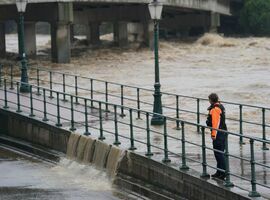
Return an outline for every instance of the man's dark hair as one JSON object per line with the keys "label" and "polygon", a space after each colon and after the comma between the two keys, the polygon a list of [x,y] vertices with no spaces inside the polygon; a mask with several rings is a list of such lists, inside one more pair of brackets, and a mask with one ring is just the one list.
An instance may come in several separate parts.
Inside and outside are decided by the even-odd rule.
{"label": "man's dark hair", "polygon": [[216,103],[219,101],[219,98],[217,94],[215,93],[211,93],[208,97],[211,102]]}

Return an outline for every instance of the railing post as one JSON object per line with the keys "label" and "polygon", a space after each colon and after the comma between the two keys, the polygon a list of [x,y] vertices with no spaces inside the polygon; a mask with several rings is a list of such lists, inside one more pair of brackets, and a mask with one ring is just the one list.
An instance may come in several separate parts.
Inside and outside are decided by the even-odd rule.
{"label": "railing post", "polygon": [[[265,108],[262,108],[262,129],[263,135],[262,139],[265,141],[266,140],[266,129],[265,114]],[[262,150],[269,150],[269,148],[267,147],[265,142],[264,143],[263,141],[263,145]]]}
{"label": "railing post", "polygon": [[108,82],[105,82],[105,101],[106,103],[105,108],[105,112],[109,112],[108,105]]}
{"label": "railing post", "polygon": [[2,69],[3,65],[1,63],[0,65],[0,87],[2,87]]}
{"label": "railing post", "polygon": [[182,136],[182,140],[181,138],[182,144],[182,167],[181,165],[180,170],[188,170],[189,168],[186,164],[186,160],[185,145],[185,130],[184,126],[185,126],[184,122],[181,122]]}
{"label": "railing post", "polygon": [[73,101],[73,97],[71,94],[70,96],[71,100],[70,98],[71,112],[71,126],[70,130],[73,131],[77,130],[76,129],[74,125],[75,121],[74,123],[74,108]]}
{"label": "railing post", "polygon": [[7,86],[6,79],[4,79],[4,97],[5,95],[4,100],[5,104],[3,108],[6,109],[7,109],[9,108],[8,104],[7,95]]}
{"label": "railing post", "polygon": [[226,167],[225,171],[226,179],[224,185],[226,187],[233,187],[234,185],[230,180],[230,171],[229,156],[228,138],[228,133],[223,133],[221,134],[225,134],[225,163]]}
{"label": "railing post", "polygon": [[[90,90],[91,100],[93,100],[93,79],[90,79],[90,86],[91,84]],[[91,101],[91,108],[95,107],[93,105],[93,101]]]}
{"label": "railing post", "polygon": [[262,196],[256,191],[256,181],[255,168],[255,164],[254,149],[254,139],[251,138],[250,141],[250,148],[251,158],[250,162],[251,166],[251,179],[252,191],[249,192],[249,196],[252,197],[258,197]]}
{"label": "railing post", "polygon": [[124,93],[123,89],[123,85],[121,85],[121,112],[120,116],[123,117],[125,117],[124,110],[124,96],[123,91]]}
{"label": "railing post", "polygon": [[146,124],[147,138],[147,153],[145,155],[149,157],[154,155],[153,154],[151,151],[151,147],[150,132],[150,123],[149,118],[149,114],[147,111],[146,116]]}
{"label": "railing post", "polygon": [[62,74],[63,88],[63,101],[67,102],[65,101],[67,101],[66,96],[66,85],[65,81],[66,83],[65,78],[66,78],[65,74]]}
{"label": "railing post", "polygon": [[49,75],[49,80],[50,90],[50,94],[49,98],[53,98],[52,91],[52,73],[50,70]]}
{"label": "railing post", "polygon": [[119,142],[118,135],[118,127],[117,112],[117,107],[118,106],[114,105],[114,117],[115,131],[115,140],[113,144],[117,146],[121,144],[121,142]]}
{"label": "railing post", "polygon": [[60,121],[61,117],[60,119],[60,104],[59,100],[60,102],[59,97],[59,92],[56,93],[57,97],[57,121],[56,125],[57,127],[61,127],[62,125]]}
{"label": "railing post", "polygon": [[[243,106],[241,105],[239,105],[239,131],[240,135],[242,135],[243,135],[243,119],[242,110]],[[240,137],[239,139],[240,139],[239,143],[241,144],[245,144],[243,141],[243,137],[241,136]]]}
{"label": "railing post", "polygon": [[199,127],[200,121],[200,99],[197,99],[197,125],[198,123],[197,128],[197,132],[200,133],[200,125]]}
{"label": "railing post", "polygon": [[47,89],[43,88],[43,99],[44,111],[43,112],[44,116],[42,120],[46,122],[47,120],[48,122],[47,114],[46,99],[46,90]]}
{"label": "railing post", "polygon": [[[180,96],[176,95],[176,118],[179,119],[179,97]],[[180,124],[179,120],[176,120],[176,130],[180,130]]]}
{"label": "railing post", "polygon": [[202,171],[201,177],[208,178],[211,176],[207,173],[207,168],[206,155],[206,151],[205,136],[205,127],[201,127],[202,141],[202,156],[203,162],[202,160],[203,173]]}
{"label": "railing post", "polygon": [[78,99],[78,78],[79,77],[75,76],[75,97],[76,95],[75,99],[75,103],[78,104],[79,104]]}
{"label": "railing post", "polygon": [[[132,109],[129,109],[130,121],[130,142],[131,146],[130,146],[129,150],[136,150],[137,149],[134,145],[134,141],[133,126],[133,119],[132,115],[133,111]],[[122,106],[121,108],[123,108]]]}
{"label": "railing post", "polygon": [[11,65],[10,70],[10,90],[13,90],[14,89],[13,84],[13,80],[14,76],[13,75],[13,65]]}
{"label": "railing post", "polygon": [[16,112],[18,113],[22,112],[20,108],[20,86],[19,82],[16,82],[17,88],[17,108]]}
{"label": "railing post", "polygon": [[138,109],[137,114],[137,119],[141,119],[140,114],[141,113],[140,110],[140,90],[141,89],[137,88],[137,111]]}
{"label": "railing post", "polygon": [[103,135],[103,126],[102,111],[102,105],[100,101],[99,104],[99,114],[100,128],[100,135],[98,139],[100,140],[104,140],[105,138]]}
{"label": "railing post", "polygon": [[84,135],[88,135],[86,136],[91,135],[89,131],[88,118],[88,114],[87,103],[87,99],[84,99],[85,113],[85,130]]}
{"label": "railing post", "polygon": [[163,133],[164,139],[164,159],[161,161],[164,163],[168,163],[172,161],[168,158],[168,149],[167,134],[167,118],[165,117],[163,117],[164,123],[164,135]]}
{"label": "railing post", "polygon": [[33,100],[33,96],[32,85],[29,86],[30,92],[30,115],[28,116],[32,117],[36,116],[34,115]]}
{"label": "railing post", "polygon": [[41,95],[40,90],[40,76],[39,69],[36,70],[37,78],[37,94],[38,96]]}

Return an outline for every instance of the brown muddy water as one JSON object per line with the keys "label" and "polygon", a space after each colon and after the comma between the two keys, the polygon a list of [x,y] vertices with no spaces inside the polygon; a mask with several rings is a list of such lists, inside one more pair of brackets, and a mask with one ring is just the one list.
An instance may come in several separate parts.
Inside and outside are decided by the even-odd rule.
{"label": "brown muddy water", "polygon": [[[167,41],[161,40],[160,45],[160,74],[162,87],[162,91],[201,97],[206,97],[209,92],[217,92],[220,96],[222,100],[263,105],[268,106],[270,94],[269,87],[269,80],[270,70],[269,66],[270,38],[224,38],[218,35],[212,35],[208,34],[197,40],[188,41],[172,40]],[[137,86],[152,88],[154,79],[154,70],[153,53],[147,49],[134,45],[130,48],[126,49],[121,49],[114,47],[107,41],[113,36],[109,35],[103,36],[103,46],[97,49],[92,48],[88,49],[78,40],[73,47],[71,64],[51,64],[47,55],[50,42],[50,37],[46,35],[37,35],[37,44],[38,54],[40,59],[30,61],[53,69],[85,76]],[[17,35],[7,35],[7,51],[12,52],[17,52]]]}
{"label": "brown muddy water", "polygon": [[[225,38],[218,35],[213,35],[207,34],[196,40],[186,41],[174,40],[160,41],[160,77],[162,86],[161,91],[200,97],[206,97],[211,92],[217,92],[220,96],[222,100],[268,106],[270,94],[269,87],[269,80],[270,70],[269,66],[270,38],[258,38],[254,37],[246,38]],[[46,35],[37,35],[38,60],[30,60],[30,62],[64,72],[96,78],[109,81],[149,88],[153,89],[154,75],[154,61],[153,52],[134,44],[130,48],[124,49],[113,47],[109,40],[113,37],[110,35],[103,36],[103,46],[99,48],[86,48],[80,40],[74,43],[72,53],[72,59],[70,64],[52,64],[48,55],[50,46],[50,37]],[[7,51],[12,52],[17,52],[17,35],[7,35]],[[12,57],[1,62],[9,62]]]}

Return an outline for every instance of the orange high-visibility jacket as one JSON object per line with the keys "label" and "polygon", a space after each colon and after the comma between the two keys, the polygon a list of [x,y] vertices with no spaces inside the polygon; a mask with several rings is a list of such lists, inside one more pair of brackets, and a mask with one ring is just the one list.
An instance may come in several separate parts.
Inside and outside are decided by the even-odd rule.
{"label": "orange high-visibility jacket", "polygon": [[[225,121],[225,109],[222,104],[218,103],[215,103],[208,108],[209,112],[207,119],[206,124],[211,127],[217,129],[227,130],[227,127]],[[214,141],[217,137],[218,132],[215,130],[211,130],[211,136]]]}

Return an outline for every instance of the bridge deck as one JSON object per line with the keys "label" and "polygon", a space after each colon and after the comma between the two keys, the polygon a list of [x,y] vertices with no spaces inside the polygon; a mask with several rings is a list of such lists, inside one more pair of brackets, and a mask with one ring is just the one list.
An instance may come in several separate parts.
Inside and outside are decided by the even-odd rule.
{"label": "bridge deck", "polygon": [[[216,0],[188,0],[190,1],[182,0],[162,0],[161,2],[166,6],[174,7],[178,7],[190,9],[209,11],[211,11],[227,15],[231,14],[230,13],[230,5],[229,0],[222,0],[224,1]],[[151,1],[147,0],[28,0],[28,3],[45,3],[62,2],[83,3],[90,3],[111,4],[120,4],[118,3],[124,4],[122,3],[129,4],[147,4]],[[16,0],[1,0],[0,5],[2,5],[15,4]]]}

